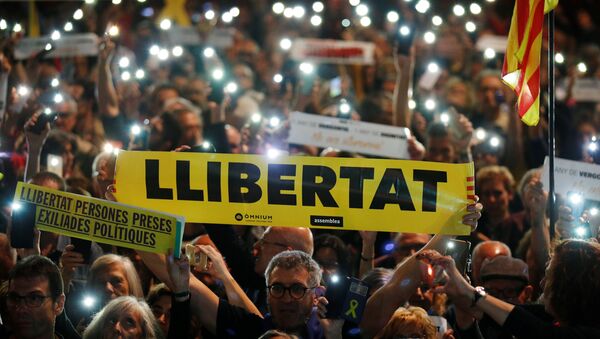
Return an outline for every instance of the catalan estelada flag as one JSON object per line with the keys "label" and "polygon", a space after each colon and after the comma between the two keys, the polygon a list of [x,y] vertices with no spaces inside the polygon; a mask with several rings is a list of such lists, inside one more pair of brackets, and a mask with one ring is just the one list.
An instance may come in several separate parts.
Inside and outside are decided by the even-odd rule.
{"label": "catalan estelada flag", "polygon": [[541,48],[544,19],[544,14],[555,8],[559,0],[516,0],[513,13],[502,72],[502,80],[515,91],[518,97],[518,113],[522,121],[530,126],[537,125],[539,120],[540,92],[540,70]]}

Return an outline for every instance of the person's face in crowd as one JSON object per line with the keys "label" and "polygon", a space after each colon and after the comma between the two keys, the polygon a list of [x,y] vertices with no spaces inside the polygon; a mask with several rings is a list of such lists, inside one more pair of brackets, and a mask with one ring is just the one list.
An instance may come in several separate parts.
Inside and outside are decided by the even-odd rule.
{"label": "person's face in crowd", "polygon": [[480,185],[480,197],[486,213],[487,213],[494,218],[500,218],[505,216],[509,211],[509,204],[513,197],[512,193],[507,190],[502,180],[500,178],[496,179],[483,181]]}
{"label": "person's face in crowd", "polygon": [[249,70],[245,67],[237,65],[234,69],[234,75],[238,83],[240,88],[244,90],[250,89],[254,87],[252,76],[248,71]]}
{"label": "person's face in crowd", "polygon": [[237,154],[241,153],[241,136],[240,132],[234,127],[229,125],[226,129],[226,134],[229,146],[232,154]]}
{"label": "person's face in crowd", "polygon": [[422,248],[430,240],[430,236],[428,234],[414,233],[402,233],[399,238],[396,239],[394,246],[394,250],[392,255],[396,263],[399,263],[405,258],[412,255]]}
{"label": "person's face in crowd", "polygon": [[266,270],[268,264],[274,256],[286,250],[290,250],[292,248],[283,242],[284,240],[278,229],[268,228],[263,235],[263,237],[254,244],[254,251],[256,259],[255,266],[254,268],[256,273],[262,275]]}
{"label": "person's face in crowd", "polygon": [[11,281],[9,287],[6,302],[8,312],[8,325],[11,329],[15,338],[35,338],[52,337],[54,333],[54,325],[56,317],[62,312],[64,304],[64,295],[59,296],[56,300],[52,299],[49,287],[49,282],[47,278],[42,276],[28,278],[17,278]]}
{"label": "person's face in crowd", "polygon": [[499,164],[499,160],[498,155],[490,152],[484,151],[475,151],[473,155],[474,159],[475,167],[477,169],[482,168],[488,166],[497,165]]}
{"label": "person's face in crowd", "polygon": [[151,305],[151,309],[161,328],[166,335],[168,332],[170,320],[170,311],[172,306],[172,302],[171,297],[167,295],[163,295],[156,300],[154,304]]}
{"label": "person's face in crowd", "polygon": [[195,104],[201,107],[204,107],[208,101],[208,97],[212,90],[210,86],[207,82],[200,79],[197,79],[190,82],[187,89],[187,98]]}
{"label": "person's face in crowd", "polygon": [[103,332],[103,339],[108,339],[117,338],[121,339],[138,338],[143,338],[142,321],[142,317],[138,312],[131,310],[126,310],[125,312],[115,315],[107,320]]}
{"label": "person's face in crowd", "polygon": [[156,95],[155,101],[155,105],[153,108],[154,113],[156,114],[160,113],[163,109],[164,104],[167,100],[172,99],[178,98],[179,96],[176,90],[168,88],[167,88],[160,90]]}
{"label": "person's face in crowd", "polygon": [[487,293],[506,302],[516,305],[520,305],[529,301],[533,290],[532,286],[519,281],[507,279],[494,279],[485,282],[483,285]]}
{"label": "person's face in crowd", "polygon": [[77,111],[73,111],[65,106],[60,106],[56,108],[58,110],[58,114],[57,118],[55,122],[56,127],[61,130],[67,132],[72,132],[77,122]]}
{"label": "person's face in crowd", "polygon": [[497,110],[499,104],[496,99],[497,92],[502,90],[502,85],[501,81],[498,77],[492,76],[487,76],[482,78],[479,84],[478,93],[478,99],[481,106],[480,109],[484,114],[491,113]]}
{"label": "person's face in crowd", "polygon": [[425,160],[429,161],[449,163],[453,163],[455,159],[455,149],[451,141],[450,136],[446,136],[444,137],[432,137],[428,138],[427,147],[427,152]]}
{"label": "person's face in crowd", "polygon": [[97,275],[97,281],[91,281],[92,287],[96,290],[103,296],[103,300],[106,302],[121,296],[125,296],[129,295],[129,284],[126,276],[126,272],[124,266],[118,262],[107,267]]}
{"label": "person's face in crowd", "polygon": [[292,297],[289,290],[284,291],[283,297],[275,298],[269,291],[268,300],[269,308],[274,323],[278,329],[286,331],[296,330],[305,325],[307,319],[310,315],[315,299],[314,286],[309,286],[309,272],[304,268],[286,269],[277,266],[272,272],[269,278],[268,285],[270,286],[278,284],[283,286],[289,288],[295,285],[299,288],[305,288],[305,294],[300,298]]}
{"label": "person's face in crowd", "polygon": [[456,107],[460,109],[465,108],[469,106],[469,89],[465,83],[461,82],[456,82],[449,88],[446,95],[446,99],[447,103]]}
{"label": "person's face in crowd", "polygon": [[327,281],[329,277],[338,273],[339,271],[338,257],[336,252],[333,248],[329,247],[322,247],[317,249],[314,256],[315,261],[321,266],[323,274],[324,280]]}
{"label": "person's face in crowd", "polygon": [[186,112],[179,115],[178,120],[182,130],[182,135],[180,141],[180,145],[185,145],[194,146],[198,144],[202,141],[202,126],[199,116],[192,112]]}

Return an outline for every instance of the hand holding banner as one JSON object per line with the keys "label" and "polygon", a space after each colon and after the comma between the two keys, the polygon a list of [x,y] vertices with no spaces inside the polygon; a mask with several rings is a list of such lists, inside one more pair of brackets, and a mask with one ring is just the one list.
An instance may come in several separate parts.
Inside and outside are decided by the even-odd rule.
{"label": "hand holding banner", "polygon": [[[151,252],[166,253],[171,247],[174,253],[180,253],[184,222],[183,218],[108,201],[54,190],[35,185],[19,182],[16,189],[14,200],[16,206],[27,204],[34,207],[35,215],[34,222],[38,229],[68,236],[124,247]],[[15,208],[12,213],[19,213],[19,208]]]}

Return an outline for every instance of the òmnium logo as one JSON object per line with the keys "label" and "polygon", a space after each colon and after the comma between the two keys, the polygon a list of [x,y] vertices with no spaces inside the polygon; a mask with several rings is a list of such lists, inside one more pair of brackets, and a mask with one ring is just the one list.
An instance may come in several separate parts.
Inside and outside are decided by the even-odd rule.
{"label": "\u00f2mnium logo", "polygon": [[343,227],[343,217],[333,216],[317,216],[311,215],[310,218],[310,224],[313,226],[324,226]]}
{"label": "\u00f2mnium logo", "polygon": [[249,222],[270,223],[274,220],[273,219],[272,215],[261,214],[245,213],[244,214],[240,213],[236,213],[235,216],[235,220],[240,221],[245,220],[243,221]]}

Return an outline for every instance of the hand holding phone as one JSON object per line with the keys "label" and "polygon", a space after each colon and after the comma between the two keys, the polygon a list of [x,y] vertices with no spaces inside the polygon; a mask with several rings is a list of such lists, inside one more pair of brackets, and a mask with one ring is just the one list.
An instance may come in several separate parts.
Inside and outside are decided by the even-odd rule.
{"label": "hand holding phone", "polygon": [[455,262],[456,267],[464,276],[470,269],[470,247],[471,243],[467,241],[452,239],[447,242],[444,256],[445,255],[451,256]]}
{"label": "hand holding phone", "polygon": [[12,248],[25,248],[30,249],[34,248],[34,239],[35,217],[36,207],[34,204],[23,202],[13,203],[11,219],[11,229],[10,240]]}

